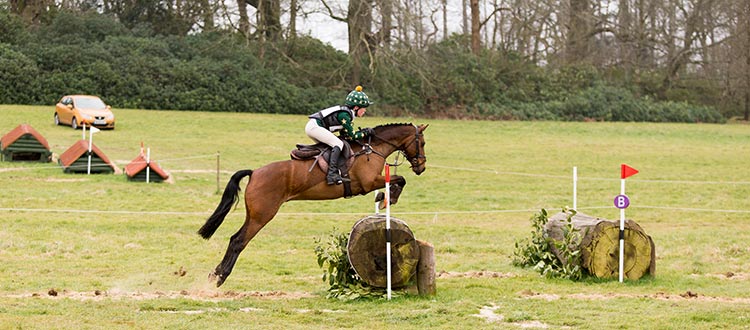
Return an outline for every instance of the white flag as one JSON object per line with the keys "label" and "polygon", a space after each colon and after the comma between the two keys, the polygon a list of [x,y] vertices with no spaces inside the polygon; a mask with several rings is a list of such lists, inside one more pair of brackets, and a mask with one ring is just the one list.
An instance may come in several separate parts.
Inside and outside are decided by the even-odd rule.
{"label": "white flag", "polygon": [[91,126],[90,129],[90,133],[96,133],[100,132],[100,129],[97,128],[93,126]]}

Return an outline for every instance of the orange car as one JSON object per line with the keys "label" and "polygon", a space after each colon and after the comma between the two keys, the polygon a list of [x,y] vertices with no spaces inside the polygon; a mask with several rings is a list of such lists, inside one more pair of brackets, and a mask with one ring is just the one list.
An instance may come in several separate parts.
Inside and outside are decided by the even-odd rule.
{"label": "orange car", "polygon": [[67,95],[62,97],[55,107],[54,121],[56,125],[68,124],[74,129],[84,126],[94,126],[98,128],[115,129],[115,117],[111,110],[110,106],[105,104],[99,97],[86,95]]}

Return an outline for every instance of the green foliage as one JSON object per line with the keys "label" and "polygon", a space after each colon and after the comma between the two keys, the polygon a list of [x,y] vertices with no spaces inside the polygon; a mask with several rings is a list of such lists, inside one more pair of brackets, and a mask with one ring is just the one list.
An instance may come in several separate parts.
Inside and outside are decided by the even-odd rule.
{"label": "green foliage", "polygon": [[[485,50],[479,54],[472,54],[466,36],[457,35],[417,50],[407,47],[381,49],[366,58],[360,82],[349,81],[352,62],[348,55],[310,37],[255,43],[232,31],[217,31],[186,34],[183,21],[144,4],[120,9],[112,13],[51,11],[38,28],[26,27],[18,16],[0,10],[0,43],[10,44],[3,61],[5,77],[22,77],[24,81],[0,94],[0,103],[53,104],[61,95],[75,93],[100,95],[115,108],[132,108],[297,114],[306,114],[341,102],[354,85],[361,83],[375,104],[371,114],[400,116],[406,113],[419,116],[516,120],[688,122],[722,123],[725,118],[712,107],[718,104],[724,109],[737,106],[723,103],[719,94],[720,86],[703,81],[682,84],[662,93],[658,74],[647,72],[640,74],[638,83],[625,83],[624,72],[615,70],[606,71],[585,65],[544,66],[511,50]],[[667,96],[667,102],[654,95]]]}
{"label": "green foliage", "polygon": [[340,233],[334,228],[327,238],[315,238],[315,251],[319,267],[324,268],[323,281],[328,283],[329,287],[328,291],[327,298],[336,298],[342,300],[354,300],[364,298],[383,298],[386,293],[384,289],[373,287],[362,281],[350,264],[347,251],[348,235],[344,233]]}
{"label": "green foliage", "polygon": [[[564,278],[574,280],[580,280],[583,276],[583,271],[581,267],[581,254],[577,247],[581,237],[578,231],[572,224],[572,217],[576,214],[575,210],[562,210],[568,213],[566,224],[562,227],[563,239],[558,241],[549,237],[545,231],[545,226],[548,222],[548,215],[546,209],[541,209],[541,211],[530,218],[532,226],[531,238],[525,238],[516,241],[513,256],[513,265],[523,267],[532,267],[548,278]],[[559,252],[561,257],[559,259],[552,250],[553,245]]]}
{"label": "green foliage", "polygon": [[19,44],[26,42],[29,37],[29,33],[27,32],[23,23],[20,17],[11,14],[0,5],[0,43]]}
{"label": "green foliage", "polygon": [[36,64],[30,59],[22,53],[16,51],[6,44],[0,42],[0,103],[23,103],[30,97],[34,97],[27,91],[36,89],[36,82],[30,78],[38,76],[38,69]]}
{"label": "green foliage", "polygon": [[516,120],[547,120],[570,121],[615,121],[638,122],[675,122],[698,123],[724,123],[725,119],[714,108],[682,102],[659,102],[648,97],[638,98],[626,89],[602,84],[597,84],[584,90],[574,91],[562,100],[553,100],[542,102],[520,102],[503,98],[504,102],[493,102],[479,103],[469,108],[468,113],[473,116],[491,119]]}

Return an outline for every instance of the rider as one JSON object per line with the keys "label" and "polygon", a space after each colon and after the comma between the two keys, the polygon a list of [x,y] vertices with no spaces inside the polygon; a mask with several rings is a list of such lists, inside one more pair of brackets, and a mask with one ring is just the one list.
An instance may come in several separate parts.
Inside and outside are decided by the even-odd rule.
{"label": "rider", "polygon": [[360,139],[372,134],[372,128],[365,128],[355,132],[352,124],[354,117],[362,117],[366,112],[368,106],[372,104],[369,100],[368,96],[363,92],[361,86],[356,86],[355,90],[351,91],[347,96],[343,105],[338,105],[327,108],[317,112],[309,116],[310,119],[305,128],[306,135],[316,142],[322,142],[332,147],[332,150],[329,155],[328,164],[327,185],[342,184],[344,180],[341,176],[338,163],[339,157],[344,145],[342,140],[335,136],[333,132],[339,131],[341,136],[350,139]]}

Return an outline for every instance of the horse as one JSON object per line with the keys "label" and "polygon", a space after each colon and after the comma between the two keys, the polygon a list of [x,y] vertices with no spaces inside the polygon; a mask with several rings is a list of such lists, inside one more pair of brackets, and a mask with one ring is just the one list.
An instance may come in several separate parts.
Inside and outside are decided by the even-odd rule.
{"label": "horse", "polygon": [[[261,229],[274,218],[283,203],[294,200],[328,200],[344,197],[344,185],[328,185],[326,181],[326,173],[319,169],[313,169],[315,160],[287,160],[270,163],[255,170],[240,170],[233,174],[226,186],[219,205],[198,232],[201,237],[208,239],[214,234],[234,205],[238,203],[240,189],[240,181],[245,177],[249,177],[245,190],[246,217],[242,226],[230,239],[228,247],[222,260],[209,276],[209,280],[216,281],[216,287],[221,286],[230,274],[240,254]],[[428,125],[392,124],[376,126],[366,142],[351,144],[354,159],[349,171],[351,195],[364,195],[374,190],[385,188],[385,178],[381,173],[387,157],[397,151],[405,155],[415,175],[420,175],[426,168],[425,142],[423,133]],[[391,185],[403,187],[406,183],[405,177],[391,174]],[[396,199],[392,197],[390,203],[395,203]]]}

